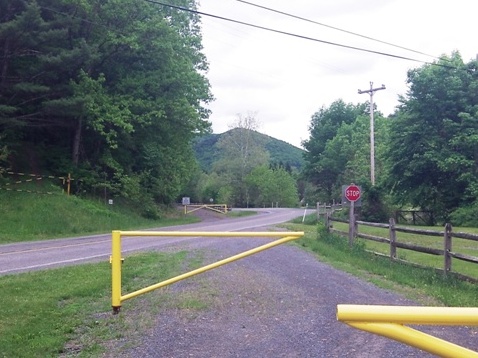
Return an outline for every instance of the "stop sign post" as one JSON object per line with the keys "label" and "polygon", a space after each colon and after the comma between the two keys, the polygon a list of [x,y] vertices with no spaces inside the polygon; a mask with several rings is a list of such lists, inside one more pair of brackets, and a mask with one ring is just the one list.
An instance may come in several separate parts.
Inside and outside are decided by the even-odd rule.
{"label": "stop sign post", "polygon": [[351,184],[345,188],[345,192],[344,195],[347,200],[351,202],[355,202],[359,200],[361,195],[361,191],[359,187],[353,184]]}
{"label": "stop sign post", "polygon": [[360,205],[361,190],[360,187],[352,183],[352,184],[342,187],[343,191],[342,194],[343,198],[341,199],[345,205],[347,200],[350,204],[349,217],[349,246],[352,247],[356,235],[355,228],[355,204]]}

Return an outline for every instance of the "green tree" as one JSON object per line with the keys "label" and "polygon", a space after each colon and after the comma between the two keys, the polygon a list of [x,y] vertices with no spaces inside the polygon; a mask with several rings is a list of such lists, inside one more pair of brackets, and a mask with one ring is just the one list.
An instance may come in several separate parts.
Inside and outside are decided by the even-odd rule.
{"label": "green tree", "polygon": [[[306,162],[303,173],[304,177],[317,187],[320,200],[329,201],[336,198],[337,193],[338,177],[343,171],[351,154],[352,127],[347,127],[355,122],[356,118],[364,113],[366,105],[362,104],[357,105],[347,104],[341,100],[337,100],[328,107],[323,107],[313,115],[309,128],[310,138],[302,143],[306,151],[304,158]],[[337,135],[340,128],[342,133]]]}
{"label": "green tree", "polygon": [[[130,197],[138,197],[138,187],[142,188],[142,196],[152,202],[169,203],[176,199],[192,173],[193,157],[191,142],[195,135],[209,130],[208,111],[204,106],[212,98],[206,77],[207,63],[202,51],[199,17],[193,14],[145,2],[133,2],[126,0],[54,0],[25,0],[0,3],[0,129],[4,136],[4,143],[14,154],[11,159],[18,164],[25,148],[34,148],[43,171],[63,174],[71,169],[83,178],[85,185],[93,188],[102,185],[119,194]],[[192,0],[176,0],[175,4],[196,8],[196,2]]]}
{"label": "green tree", "polygon": [[255,135],[258,123],[253,114],[250,113],[246,115],[239,115],[233,125],[234,129],[229,131],[221,138],[217,144],[222,153],[221,158],[215,165],[214,170],[223,177],[228,179],[227,185],[231,187],[234,205],[239,206],[247,207],[251,199],[247,184],[246,183],[246,178],[256,166],[266,165],[269,161],[269,157],[268,153],[265,149],[265,144],[258,141]]}
{"label": "green tree", "polygon": [[401,105],[390,126],[390,140],[387,154],[389,170],[387,185],[393,192],[397,203],[434,211],[437,217],[445,219],[451,211],[460,206],[468,204],[476,200],[476,180],[478,157],[478,122],[477,118],[478,100],[477,90],[478,84],[477,61],[465,65],[458,53],[454,53],[449,57],[444,57],[432,65],[427,65],[408,72],[409,89],[405,98],[401,98]]}
{"label": "green tree", "polygon": [[269,168],[264,165],[257,167],[246,177],[246,184],[248,185],[252,200],[252,204],[257,207],[278,205],[282,207],[295,207],[299,202],[296,182],[292,175],[283,168],[279,167],[274,169]]}

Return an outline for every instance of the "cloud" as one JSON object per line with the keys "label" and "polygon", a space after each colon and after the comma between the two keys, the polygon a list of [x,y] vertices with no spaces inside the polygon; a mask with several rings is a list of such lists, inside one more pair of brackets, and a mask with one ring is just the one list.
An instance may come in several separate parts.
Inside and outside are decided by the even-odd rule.
{"label": "cloud", "polygon": [[[209,78],[216,101],[209,106],[213,113],[210,118],[215,132],[219,133],[228,129],[238,113],[257,112],[257,118],[262,124],[262,132],[300,147],[301,141],[308,138],[308,128],[311,117],[318,109],[340,99],[352,103],[361,103],[369,100],[368,95],[356,93],[358,89],[367,90],[372,82],[378,86],[385,84],[387,89],[376,94],[374,100],[380,111],[387,115],[393,112],[398,104],[398,96],[406,94],[407,71],[423,64],[287,36],[203,16],[202,21],[204,52],[210,64]],[[466,62],[476,56],[474,28],[475,16],[467,0],[444,1],[422,0],[390,0],[386,1],[366,0],[358,2],[354,0],[339,0],[323,2],[312,0],[249,0],[255,3],[425,53],[437,56],[459,50]],[[433,61],[431,57],[363,38],[325,27],[290,18],[232,0],[201,0],[200,11],[318,39],[409,57],[423,61]]]}

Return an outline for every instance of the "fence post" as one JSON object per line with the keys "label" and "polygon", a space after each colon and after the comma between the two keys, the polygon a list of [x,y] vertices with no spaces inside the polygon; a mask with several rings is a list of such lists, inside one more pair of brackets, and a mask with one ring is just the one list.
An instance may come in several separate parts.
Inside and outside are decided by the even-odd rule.
{"label": "fence post", "polygon": [[390,257],[392,260],[396,259],[396,237],[395,222],[394,218],[390,218],[389,221],[389,230],[390,250]]}
{"label": "fence post", "polygon": [[449,222],[445,224],[444,237],[444,273],[445,275],[450,272],[451,272],[452,260],[450,253],[452,250],[452,226]]}
{"label": "fence post", "polygon": [[349,219],[349,246],[352,247],[354,242],[356,226],[355,221],[354,208],[354,204],[356,204],[352,201],[350,202]]}
{"label": "fence post", "polygon": [[325,224],[327,232],[330,233],[330,214],[331,213],[327,212],[325,214]]}

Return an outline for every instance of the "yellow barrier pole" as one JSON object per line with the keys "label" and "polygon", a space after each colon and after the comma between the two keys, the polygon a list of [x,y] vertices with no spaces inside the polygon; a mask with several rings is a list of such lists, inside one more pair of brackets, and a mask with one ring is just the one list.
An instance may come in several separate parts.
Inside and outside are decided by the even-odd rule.
{"label": "yellow barrier pole", "polygon": [[[294,232],[295,236],[289,236],[255,248],[216,262],[200,268],[164,281],[150,286],[125,295],[121,297],[122,301],[129,299],[154,290],[168,285],[193,276],[221,266],[262,251],[289,241],[297,239],[303,235],[303,232]],[[241,236],[245,233],[235,233],[235,236]],[[225,233],[221,233],[217,232],[218,236],[224,236]],[[255,233],[257,238],[260,233]],[[255,234],[253,233],[246,233],[249,234]],[[278,237],[277,233],[275,233]]]}
{"label": "yellow barrier pole", "polygon": [[204,232],[182,231],[119,231],[122,237],[131,237],[135,236],[139,237],[143,236],[150,237],[158,236],[165,237],[216,237],[220,238],[225,237],[235,237],[240,238],[244,237],[261,238],[285,237],[292,236],[298,238],[304,235],[304,232],[255,232],[251,231],[247,232],[243,231],[233,232],[229,231],[225,232]]}
{"label": "yellow barrier pole", "polygon": [[118,313],[121,307],[121,231],[116,230],[112,232],[112,254],[111,258],[112,270],[112,305],[114,313]]}
{"label": "yellow barrier pole", "polygon": [[337,307],[337,317],[340,321],[355,322],[392,323],[408,324],[441,325],[478,325],[478,308],[470,307],[431,307],[409,306],[364,305],[353,305],[339,304]]}
{"label": "yellow barrier pole", "polygon": [[387,337],[442,357],[478,357],[478,353],[468,349],[435,337],[402,325],[405,324],[446,325],[478,325],[478,308],[442,307],[420,307],[368,305],[337,305],[337,319],[353,327],[379,335]]}
{"label": "yellow barrier pole", "polygon": [[406,344],[436,355],[440,357],[453,358],[474,358],[478,357],[478,352],[476,352],[460,346],[430,335],[400,324],[390,323],[349,322],[345,322],[352,327],[389,338]]}

